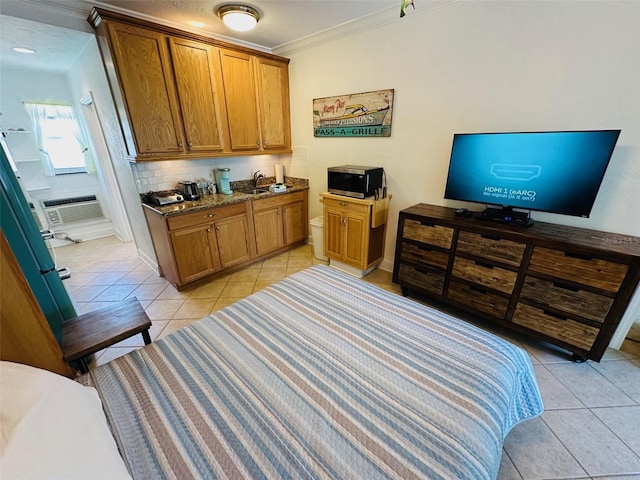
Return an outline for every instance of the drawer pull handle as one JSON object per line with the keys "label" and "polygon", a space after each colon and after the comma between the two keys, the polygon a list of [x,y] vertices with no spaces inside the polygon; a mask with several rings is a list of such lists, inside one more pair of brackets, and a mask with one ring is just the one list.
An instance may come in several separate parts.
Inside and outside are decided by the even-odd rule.
{"label": "drawer pull handle", "polygon": [[211,218],[215,216],[215,213],[211,213],[206,215],[207,218]]}
{"label": "drawer pull handle", "polygon": [[474,263],[479,266],[481,266],[489,269],[493,269],[494,267],[493,265],[487,264],[479,261],[475,261]]}
{"label": "drawer pull handle", "polygon": [[567,317],[561,315],[547,310],[543,310],[543,312],[544,314],[555,318],[563,321],[567,320]]}
{"label": "drawer pull handle", "polygon": [[419,267],[414,267],[415,271],[416,271],[425,275],[430,275],[431,273],[431,272],[425,269],[423,269]]}
{"label": "drawer pull handle", "polygon": [[564,254],[567,258],[568,257],[589,261],[593,259],[593,257],[586,255],[579,254],[571,252],[564,252]]}
{"label": "drawer pull handle", "polygon": [[421,246],[417,246],[418,249],[422,251],[429,252],[433,251],[432,250],[432,248],[425,246],[419,245]]}
{"label": "drawer pull handle", "polygon": [[578,292],[580,288],[572,287],[560,284],[556,282],[553,282],[553,286],[557,288],[558,288],[574,292]]}
{"label": "drawer pull handle", "polygon": [[470,285],[468,288],[473,291],[478,292],[486,295],[487,291],[481,288],[474,285]]}
{"label": "drawer pull handle", "polygon": [[492,235],[480,234],[481,238],[489,239],[490,240],[499,241],[500,239],[499,237],[491,236]]}
{"label": "drawer pull handle", "polygon": [[347,203],[343,202],[339,202],[339,205],[342,206],[347,206]]}
{"label": "drawer pull handle", "polygon": [[426,221],[422,221],[419,223],[423,226],[428,227],[434,227],[434,224],[430,223]]}

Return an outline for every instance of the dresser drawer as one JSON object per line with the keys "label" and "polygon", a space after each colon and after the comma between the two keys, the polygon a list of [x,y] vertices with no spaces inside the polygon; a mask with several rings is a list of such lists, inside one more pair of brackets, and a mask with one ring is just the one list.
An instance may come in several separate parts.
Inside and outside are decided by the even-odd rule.
{"label": "dresser drawer", "polygon": [[613,292],[618,292],[627,272],[629,266],[596,258],[580,256],[542,247],[535,247],[528,269],[538,272],[547,274],[555,277],[572,281]]}
{"label": "dresser drawer", "polygon": [[497,318],[504,319],[506,314],[509,303],[509,299],[456,281],[451,281],[447,293],[447,299],[466,306],[468,308],[478,310]]}
{"label": "dresser drawer", "polygon": [[585,350],[590,350],[599,332],[599,329],[570,319],[563,319],[552,315],[540,309],[518,302],[512,320],[513,323],[523,326],[547,336],[561,341]]}
{"label": "dresser drawer", "polygon": [[402,260],[429,266],[445,271],[447,268],[449,258],[449,254],[441,251],[435,250],[427,246],[413,244],[407,242],[403,242],[400,256]]}
{"label": "dresser drawer", "polygon": [[590,292],[561,285],[557,283],[531,277],[527,277],[523,285],[521,293],[521,297],[529,299],[536,302],[548,305],[554,308],[602,323],[606,317],[613,302],[613,298],[600,295]]}
{"label": "dresser drawer", "polygon": [[437,246],[448,249],[450,250],[454,231],[453,228],[440,226],[408,219],[405,218],[403,230],[403,238],[417,241]]}
{"label": "dresser drawer", "polygon": [[427,269],[424,269],[403,264],[400,264],[398,272],[398,282],[410,286],[436,294],[441,296],[443,292],[445,274]]}
{"label": "dresser drawer", "polygon": [[511,294],[513,290],[517,276],[517,272],[512,271],[459,257],[455,257],[452,273],[454,277],[461,278],[480,285],[506,293]]}
{"label": "dresser drawer", "polygon": [[214,222],[224,218],[237,215],[241,215],[245,213],[245,202],[240,203],[197,211],[198,212],[177,215],[169,217],[167,221],[169,230],[171,230],[198,225],[205,223]]}
{"label": "dresser drawer", "polygon": [[503,239],[495,238],[488,236],[470,232],[460,231],[458,236],[456,252],[462,252],[473,255],[515,266],[520,266],[526,245],[521,243]]}

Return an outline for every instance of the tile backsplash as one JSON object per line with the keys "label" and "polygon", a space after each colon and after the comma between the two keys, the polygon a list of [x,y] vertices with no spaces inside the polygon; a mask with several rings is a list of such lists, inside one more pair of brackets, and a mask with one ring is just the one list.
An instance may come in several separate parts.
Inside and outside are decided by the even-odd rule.
{"label": "tile backsplash", "polygon": [[132,163],[132,169],[138,192],[142,194],[152,191],[172,190],[179,181],[204,179],[208,182],[215,182],[213,173],[215,169],[225,167],[230,168],[232,182],[248,180],[253,178],[254,173],[258,170],[267,177],[275,177],[275,164],[283,164],[285,177],[290,176],[301,178],[308,178],[306,160],[306,149],[294,149],[294,153],[290,155],[267,155],[190,160],[174,160]]}

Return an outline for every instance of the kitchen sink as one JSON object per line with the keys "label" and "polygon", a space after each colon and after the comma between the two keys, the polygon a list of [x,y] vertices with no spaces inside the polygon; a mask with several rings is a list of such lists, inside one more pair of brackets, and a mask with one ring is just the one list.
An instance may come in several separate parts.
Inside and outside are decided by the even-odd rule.
{"label": "kitchen sink", "polygon": [[269,191],[268,189],[256,188],[255,189],[245,190],[241,191],[241,193],[252,195],[256,195],[264,193],[268,193]]}

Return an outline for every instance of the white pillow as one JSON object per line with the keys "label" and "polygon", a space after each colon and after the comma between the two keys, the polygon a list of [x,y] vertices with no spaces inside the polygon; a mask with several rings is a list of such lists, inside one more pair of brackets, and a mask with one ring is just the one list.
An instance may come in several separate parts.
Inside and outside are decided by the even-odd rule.
{"label": "white pillow", "polygon": [[94,389],[48,371],[16,363],[0,361],[0,468],[2,480],[26,479],[33,480],[44,480],[101,479],[108,480],[131,479],[109,429],[98,394]]}

